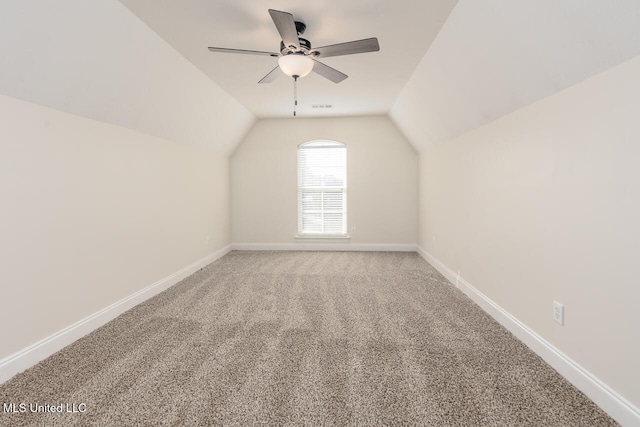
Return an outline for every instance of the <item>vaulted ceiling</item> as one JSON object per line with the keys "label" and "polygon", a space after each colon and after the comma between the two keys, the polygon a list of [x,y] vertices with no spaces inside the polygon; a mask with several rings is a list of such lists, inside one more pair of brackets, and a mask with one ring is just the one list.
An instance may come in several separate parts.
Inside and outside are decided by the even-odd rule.
{"label": "vaulted ceiling", "polygon": [[516,2],[508,0],[399,0],[394,2],[378,0],[321,0],[310,2],[275,0],[267,3],[244,0],[229,2],[201,0],[183,0],[179,2],[148,0],[120,0],[151,28],[258,118],[291,117],[293,92],[291,79],[283,75],[271,84],[257,84],[276,64],[275,58],[207,52],[207,45],[278,52],[280,37],[267,11],[271,8],[290,12],[308,26],[304,36],[318,46],[376,36],[379,40],[381,52],[326,58],[323,62],[350,75],[346,81],[335,84],[313,73],[298,82],[299,116],[311,117],[388,114],[417,149],[444,142],[522,107],[559,91],[640,54],[640,3],[636,0],[525,0]]}
{"label": "vaulted ceiling", "polygon": [[61,0],[54,2],[25,0],[0,3],[0,58],[0,90],[2,94],[186,144],[210,148],[229,155],[259,118],[291,117],[293,109],[293,80],[283,75],[270,84],[256,83],[277,64],[273,57],[208,52],[208,46],[277,51],[281,39],[267,11],[271,9],[286,11],[308,26],[303,37],[320,46],[377,36],[380,52],[326,58],[321,61],[349,75],[348,79],[337,85],[313,73],[298,82],[299,117],[388,115],[418,151],[444,142],[577,83],[640,54],[640,3],[636,0],[396,0],[317,0],[313,2],[274,0],[266,3],[253,0],[92,0]]}
{"label": "vaulted ceiling", "polygon": [[443,143],[516,110],[578,83],[640,54],[640,2],[636,0],[518,0],[460,0],[393,106],[390,116],[417,150]]}
{"label": "vaulted ceiling", "polygon": [[267,10],[274,9],[291,13],[295,20],[305,23],[307,27],[303,37],[311,41],[313,48],[377,36],[380,46],[380,52],[325,58],[322,62],[348,75],[348,79],[336,84],[314,73],[298,81],[298,115],[303,117],[358,115],[383,115],[388,113],[397,96],[409,79],[456,4],[456,0],[421,1],[411,0],[384,1],[380,0],[320,0],[316,1],[276,0],[261,2],[250,0],[218,1],[204,0],[159,1],[155,0],[119,0],[191,62],[259,118],[291,117],[293,110],[293,79],[283,74],[270,84],[258,84],[259,80],[277,65],[277,59],[267,56],[245,55],[208,52],[208,46],[275,52],[279,52],[281,38]]}

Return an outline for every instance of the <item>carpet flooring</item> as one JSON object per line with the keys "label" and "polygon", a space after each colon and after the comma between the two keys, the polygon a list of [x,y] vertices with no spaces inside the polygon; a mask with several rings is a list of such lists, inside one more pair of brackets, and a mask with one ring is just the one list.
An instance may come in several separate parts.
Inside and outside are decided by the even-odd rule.
{"label": "carpet flooring", "polygon": [[97,425],[108,426],[306,425],[561,426],[609,426],[617,423],[448,282],[416,253],[310,252],[233,252],[128,312],[0,386],[0,426],[44,425],[49,426]]}

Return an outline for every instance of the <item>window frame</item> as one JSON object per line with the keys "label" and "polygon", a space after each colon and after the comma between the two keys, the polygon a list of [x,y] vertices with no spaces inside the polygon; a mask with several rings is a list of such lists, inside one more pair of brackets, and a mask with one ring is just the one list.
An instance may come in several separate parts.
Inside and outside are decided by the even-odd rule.
{"label": "window frame", "polygon": [[[297,147],[297,238],[320,238],[339,239],[349,238],[347,231],[347,191],[348,187],[347,180],[347,145],[341,142],[325,139],[320,139],[301,143]],[[341,178],[342,182],[342,186],[304,186],[303,177],[303,168],[301,155],[303,150],[334,148],[338,147],[344,149],[344,166]],[[303,198],[305,190],[309,193],[321,194],[321,198],[324,202],[326,193],[336,193],[338,190],[342,196],[342,206],[341,210],[342,226],[340,232],[331,231],[325,232],[311,231],[304,231],[304,218],[305,214],[303,204]],[[326,223],[324,216],[321,220],[323,229]],[[334,212],[326,212],[323,207],[321,215]]]}

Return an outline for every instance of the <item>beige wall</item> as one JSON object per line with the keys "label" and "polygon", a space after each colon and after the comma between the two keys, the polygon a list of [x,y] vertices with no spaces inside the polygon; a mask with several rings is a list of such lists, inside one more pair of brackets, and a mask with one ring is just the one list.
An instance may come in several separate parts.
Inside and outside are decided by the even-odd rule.
{"label": "beige wall", "polygon": [[276,119],[259,121],[233,155],[231,160],[232,182],[232,240],[234,244],[260,243],[265,244],[286,244],[301,243],[293,238],[297,232],[297,145],[316,139],[331,139],[347,144],[348,179],[348,231],[355,228],[350,244],[415,244],[417,233],[417,154],[387,117],[364,117],[359,118],[313,119]]}
{"label": "beige wall", "polygon": [[0,288],[0,324],[4,326],[0,346],[0,360],[110,305],[228,245],[230,241],[229,184],[229,158],[191,147],[179,145],[165,140],[0,95],[0,261],[2,274]]}
{"label": "beige wall", "polygon": [[[441,146],[423,151],[420,157],[420,220],[419,245],[443,264],[633,404],[640,407],[640,359],[638,261],[640,253],[640,121],[640,57],[529,106]],[[552,317],[552,300],[565,304],[565,327],[554,323]]]}

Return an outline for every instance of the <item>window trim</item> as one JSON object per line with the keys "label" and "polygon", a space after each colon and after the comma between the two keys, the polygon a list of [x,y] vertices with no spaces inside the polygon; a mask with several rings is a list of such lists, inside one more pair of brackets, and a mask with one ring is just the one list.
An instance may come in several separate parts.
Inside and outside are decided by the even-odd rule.
{"label": "window trim", "polygon": [[[297,239],[324,240],[331,240],[338,241],[343,240],[348,241],[351,237],[348,233],[347,218],[347,193],[348,189],[347,180],[347,145],[338,141],[326,139],[319,139],[302,143],[297,146],[297,202],[297,234],[293,237]],[[345,167],[344,185],[341,187],[319,187],[319,189],[324,188],[329,188],[333,190],[341,190],[344,198],[342,227],[344,231],[343,233],[303,233],[301,229],[302,223],[301,217],[302,213],[301,196],[303,187],[300,186],[300,150],[321,149],[327,148],[327,146],[336,146],[344,148],[345,152]],[[320,145],[314,146],[314,144],[321,144],[328,143],[324,146]]]}

